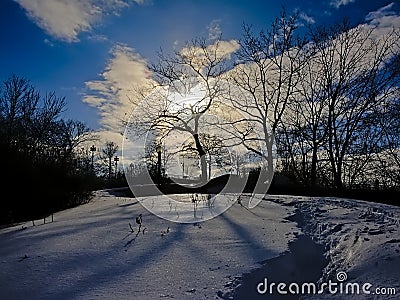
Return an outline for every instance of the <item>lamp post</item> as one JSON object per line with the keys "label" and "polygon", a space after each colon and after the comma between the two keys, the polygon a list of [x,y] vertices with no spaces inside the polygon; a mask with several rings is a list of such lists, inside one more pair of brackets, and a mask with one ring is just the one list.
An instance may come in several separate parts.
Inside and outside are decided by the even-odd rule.
{"label": "lamp post", "polygon": [[161,181],[161,153],[162,149],[161,145],[158,145],[156,148],[157,156],[158,154],[157,165],[157,171],[158,183],[162,182]]}
{"label": "lamp post", "polygon": [[119,159],[120,158],[116,156],[114,157],[115,167],[115,178],[117,178],[117,168]]}
{"label": "lamp post", "polygon": [[92,152],[91,157],[91,163],[92,173],[94,169],[94,154],[97,149],[96,148],[93,144],[90,148],[91,154]]}

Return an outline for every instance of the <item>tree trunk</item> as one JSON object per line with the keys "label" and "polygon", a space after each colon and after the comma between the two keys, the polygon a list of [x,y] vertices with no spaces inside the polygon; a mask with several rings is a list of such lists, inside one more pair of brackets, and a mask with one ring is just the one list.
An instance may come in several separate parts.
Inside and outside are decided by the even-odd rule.
{"label": "tree trunk", "polygon": [[311,167],[310,176],[310,180],[311,186],[315,186],[317,182],[317,159],[318,161],[317,153],[318,149],[317,145],[314,144],[313,146],[312,155]]}
{"label": "tree trunk", "polygon": [[207,174],[207,168],[206,153],[203,148],[200,142],[199,137],[197,133],[193,134],[193,136],[195,142],[196,148],[200,157],[201,171],[201,180],[202,182],[206,182],[208,177]]}
{"label": "tree trunk", "polygon": [[342,173],[342,163],[343,161],[340,157],[338,160],[335,176],[334,179],[336,188],[340,189],[343,188]]}
{"label": "tree trunk", "polygon": [[[267,152],[268,150],[267,157],[267,166],[264,174],[265,178],[268,181],[264,182],[269,186],[271,184],[274,172],[273,157],[273,140],[270,136],[269,139],[267,143]],[[264,191],[267,192],[267,190]]]}
{"label": "tree trunk", "polygon": [[113,158],[109,157],[109,167],[108,174],[109,172],[108,177],[108,179],[111,179],[112,167],[112,159]]}
{"label": "tree trunk", "polygon": [[211,178],[211,167],[212,169],[211,162],[211,156],[209,153],[208,171],[208,180],[212,179]]}

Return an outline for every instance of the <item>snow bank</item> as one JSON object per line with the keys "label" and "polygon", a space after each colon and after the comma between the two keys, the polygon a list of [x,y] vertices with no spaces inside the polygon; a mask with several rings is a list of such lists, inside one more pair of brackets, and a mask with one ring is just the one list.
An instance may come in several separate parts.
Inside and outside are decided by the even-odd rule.
{"label": "snow bank", "polygon": [[[296,201],[294,205],[302,216],[301,224],[304,232],[309,235],[318,243],[326,244],[326,255],[330,262],[326,268],[320,282],[328,282],[329,279],[334,280],[339,272],[345,272],[347,276],[345,283],[371,283],[371,293],[375,293],[375,288],[395,288],[396,295],[357,295],[357,299],[398,299],[400,292],[400,207],[354,200],[333,198],[283,197],[275,200],[275,202],[292,205]],[[322,294],[314,299],[342,299],[348,295],[340,295]]]}

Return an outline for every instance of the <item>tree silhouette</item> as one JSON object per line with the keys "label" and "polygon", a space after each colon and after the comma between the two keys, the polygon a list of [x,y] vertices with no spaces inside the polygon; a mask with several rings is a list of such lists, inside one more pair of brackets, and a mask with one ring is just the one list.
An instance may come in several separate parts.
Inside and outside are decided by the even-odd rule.
{"label": "tree silhouette", "polygon": [[[105,144],[104,149],[103,147],[102,152],[107,160],[108,160],[108,179],[111,179],[112,173],[112,161],[113,157],[118,150],[118,145],[111,141],[107,141]],[[116,170],[115,170],[116,172],[118,171]]]}
{"label": "tree silhouette", "polygon": [[[207,154],[208,174],[208,179],[211,179],[212,164],[214,163],[220,167],[225,167],[223,166],[229,165],[230,159],[229,151],[224,144],[222,139],[214,134],[204,133],[199,134],[199,138]],[[187,140],[182,146],[181,152],[186,153],[192,153],[197,151],[196,147],[192,140]]]}
{"label": "tree silhouette", "polygon": [[82,122],[62,119],[61,114],[65,106],[65,99],[52,93],[41,94],[27,79],[12,74],[0,87],[0,155],[7,158],[3,165],[3,172],[8,175],[1,182],[3,187],[16,192],[13,198],[8,201],[2,201],[0,209],[0,223],[37,218],[61,209],[82,203],[88,199],[93,184],[82,177],[76,163],[80,157],[79,149],[85,141],[93,140],[94,135]]}
{"label": "tree silhouette", "polygon": [[[158,86],[150,96],[145,95],[141,101],[142,108],[140,117],[132,123],[133,130],[145,129],[142,131],[155,130],[159,138],[158,144],[172,132],[176,131],[188,133],[192,138],[200,160],[202,181],[207,181],[207,172],[206,151],[198,135],[205,130],[206,116],[210,111],[216,97],[221,94],[221,76],[227,69],[226,63],[230,56],[230,52],[225,50],[226,42],[218,40],[211,44],[203,39],[195,39],[179,51],[175,51],[173,55],[166,55],[162,52],[159,53],[159,63],[150,66]],[[183,101],[177,101],[177,97]]]}
{"label": "tree silhouette", "polygon": [[250,26],[245,25],[243,29],[243,36],[240,42],[240,47],[236,55],[237,64],[229,73],[229,80],[237,87],[230,91],[229,100],[237,114],[232,114],[231,124],[233,128],[229,132],[239,139],[246,148],[264,159],[267,165],[262,171],[268,174],[267,178],[272,178],[273,170],[273,154],[274,136],[281,124],[282,118],[296,96],[297,91],[296,86],[300,80],[299,73],[304,63],[304,41],[295,37],[297,16],[287,16],[284,10],[279,17],[272,23],[269,31],[262,31],[255,35]]}

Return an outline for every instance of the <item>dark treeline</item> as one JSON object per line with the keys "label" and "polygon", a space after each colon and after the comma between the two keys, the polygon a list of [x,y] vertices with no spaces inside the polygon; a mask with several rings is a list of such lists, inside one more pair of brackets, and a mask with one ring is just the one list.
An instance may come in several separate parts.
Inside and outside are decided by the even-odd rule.
{"label": "dark treeline", "polygon": [[400,31],[396,28],[377,28],[367,25],[353,27],[346,19],[330,26],[312,26],[299,35],[296,16],[288,16],[284,13],[272,24],[270,29],[258,33],[245,26],[239,49],[236,55],[239,62],[231,76],[231,81],[242,88],[247,97],[245,104],[241,98],[232,100],[234,107],[247,117],[261,124],[269,123],[271,127],[270,133],[266,130],[261,138],[249,133],[248,128],[239,129],[243,144],[251,150],[253,141],[262,141],[271,148],[274,140],[276,147],[277,171],[288,177],[299,186],[333,190],[374,188],[381,189],[400,188],[400,162],[399,158],[400,140],[399,128],[400,88]]}
{"label": "dark treeline", "polygon": [[[287,33],[292,28],[293,34],[281,38],[288,43],[282,49],[279,54],[291,63],[278,64],[278,68],[285,76],[277,81],[285,96],[280,99],[271,101],[272,107],[282,114],[280,118],[272,117],[270,121],[275,139],[277,161],[276,178],[269,192],[312,195],[349,197],[388,203],[396,203],[399,195],[400,185],[400,57],[399,30],[394,28],[377,29],[371,26],[352,27],[347,20],[328,26],[320,26],[310,27],[304,40],[296,39],[294,33],[297,29],[291,25],[293,21],[275,23],[275,28]],[[243,43],[242,52],[250,56],[254,53],[258,53],[253,62],[268,75],[268,67],[263,60],[269,57],[260,55],[262,46],[268,44],[268,38],[264,34],[256,35],[247,30]],[[294,56],[292,48],[301,49],[300,55]]]}
{"label": "dark treeline", "polygon": [[[287,16],[284,11],[266,31],[254,32],[250,26],[245,26],[239,49],[235,55],[238,62],[229,79],[241,88],[246,99],[231,97],[232,105],[246,117],[260,124],[269,123],[271,129],[264,128],[264,133],[253,134],[245,125],[237,130],[239,120],[233,120],[234,129],[239,131],[238,137],[247,148],[255,153],[263,152],[253,148],[254,141],[261,141],[271,149],[276,144],[276,172],[290,180],[294,193],[315,193],[337,195],[353,195],[355,190],[360,190],[360,196],[366,190],[399,190],[400,186],[400,114],[400,49],[398,28],[378,28],[367,25],[353,26],[345,19],[330,26],[310,26],[299,34],[297,15]],[[268,153],[266,160],[272,156]]]}
{"label": "dark treeline", "polygon": [[0,224],[3,224],[44,217],[56,211],[81,204],[89,200],[93,189],[104,186],[104,181],[99,180],[96,176],[93,167],[93,162],[88,151],[84,151],[83,144],[94,141],[96,137],[82,122],[73,120],[65,120],[61,116],[66,104],[65,99],[52,93],[41,94],[27,79],[13,75],[8,79],[4,81],[0,88],[0,155],[3,159],[1,184],[3,193],[0,204]]}
{"label": "dark treeline", "polygon": [[352,29],[348,22],[344,21],[329,27],[317,27],[310,30],[306,53],[294,75],[298,81],[292,99],[288,101],[282,120],[275,133],[279,162],[279,171],[305,187],[326,188],[331,190],[360,189],[391,190],[400,188],[400,162],[399,158],[400,140],[400,49],[399,40],[400,32],[396,29],[380,31],[372,27],[360,26]]}

